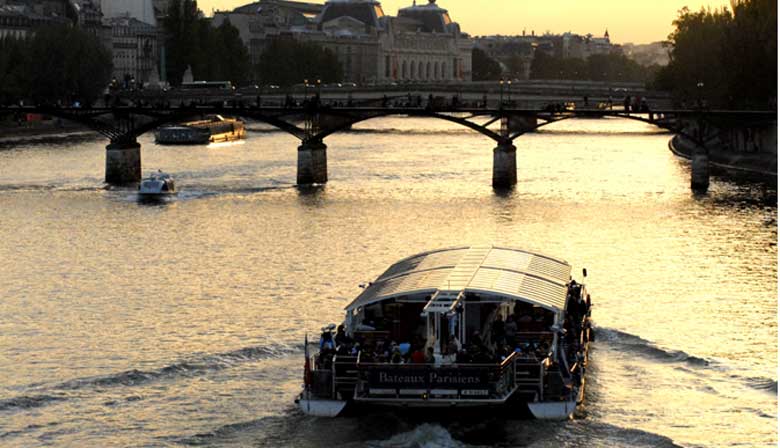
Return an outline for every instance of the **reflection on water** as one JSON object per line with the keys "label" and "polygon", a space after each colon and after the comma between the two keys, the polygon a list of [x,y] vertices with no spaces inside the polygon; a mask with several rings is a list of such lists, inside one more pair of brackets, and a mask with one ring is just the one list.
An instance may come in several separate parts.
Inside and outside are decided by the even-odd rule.
{"label": "reflection on water", "polygon": [[[278,132],[252,132],[243,144],[164,148],[142,137],[144,171],[162,169],[176,177],[179,194],[161,204],[141,204],[133,188],[105,188],[102,183],[105,141],[95,140],[38,143],[0,152],[0,444],[11,446],[66,445],[177,446],[183,444],[215,446],[579,446],[596,441],[602,446],[774,446],[777,396],[776,187],[745,178],[734,181],[715,176],[707,196],[691,195],[689,165],[666,150],[669,136],[643,124],[612,119],[566,121],[518,139],[518,186],[498,193],[491,186],[493,144],[488,139],[436,121],[388,117],[355,125],[355,131],[328,137],[329,184],[314,188],[295,188],[296,139]],[[343,307],[359,292],[357,284],[373,279],[395,260],[430,248],[485,243],[518,246],[563,257],[578,271],[587,266],[598,331],[588,378],[587,404],[570,423],[523,422],[496,416],[459,421],[409,418],[397,412],[322,421],[297,414],[291,402],[300,387],[303,334],[340,319]]]}

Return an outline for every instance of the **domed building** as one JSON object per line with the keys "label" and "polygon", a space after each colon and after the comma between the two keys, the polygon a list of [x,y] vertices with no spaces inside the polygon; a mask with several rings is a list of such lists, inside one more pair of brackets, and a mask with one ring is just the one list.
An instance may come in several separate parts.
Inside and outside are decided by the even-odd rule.
{"label": "domed building", "polygon": [[324,5],[284,0],[262,0],[235,9],[231,12],[215,12],[214,27],[228,19],[237,28],[255,63],[270,40],[281,38],[290,38],[315,43],[336,53],[343,68],[345,81],[382,84],[397,82],[433,83],[445,81],[471,81],[471,55],[473,40],[460,30],[460,26],[451,20],[449,12],[432,0],[419,5],[414,0],[412,5],[399,10],[397,16],[387,16],[378,0],[327,0]]}

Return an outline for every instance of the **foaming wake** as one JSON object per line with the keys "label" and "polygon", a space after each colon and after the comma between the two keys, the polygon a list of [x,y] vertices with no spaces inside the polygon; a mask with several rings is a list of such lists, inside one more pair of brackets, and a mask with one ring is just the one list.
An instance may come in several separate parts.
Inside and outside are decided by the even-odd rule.
{"label": "foaming wake", "polygon": [[130,387],[146,384],[150,382],[169,379],[194,377],[229,368],[242,363],[271,358],[277,358],[300,351],[302,347],[294,346],[286,346],[274,348],[259,346],[253,346],[232,351],[179,362],[153,370],[142,370],[134,369],[107,375],[72,379],[54,386],[41,388],[45,391],[56,393],[28,394],[0,400],[0,411],[19,409],[30,409],[69,399],[65,391],[121,386]]}
{"label": "foaming wake", "polygon": [[398,434],[387,440],[367,442],[366,445],[373,447],[400,447],[427,448],[442,448],[465,447],[466,445],[454,439],[450,433],[443,427],[439,425],[425,423],[410,431]]}
{"label": "foaming wake", "polygon": [[24,395],[22,396],[0,400],[0,411],[4,411],[14,409],[29,409],[44,406],[48,404],[66,399],[66,397],[54,395],[31,395],[33,396]]}
{"label": "foaming wake", "polygon": [[[699,368],[717,366],[718,370],[729,371],[731,366],[720,364],[715,361],[687,354],[686,352],[677,350],[665,350],[640,337],[614,329],[604,328],[596,328],[597,340],[603,341],[616,346],[623,352],[632,352],[658,361],[670,363],[680,363]],[[778,390],[778,384],[777,379],[762,377],[747,377],[737,374],[729,374],[729,378],[740,381],[751,388],[776,394]]]}
{"label": "foaming wake", "polygon": [[686,352],[678,350],[665,350],[638,336],[613,329],[599,327],[596,330],[597,341],[606,341],[611,344],[619,346],[623,350],[629,351],[657,360],[665,362],[673,362],[682,363],[698,367],[705,367],[711,365],[712,361],[699,357],[687,354]]}
{"label": "foaming wake", "polygon": [[738,379],[743,381],[750,387],[759,390],[770,392],[777,394],[778,390],[778,383],[776,379],[765,378],[761,377],[750,377],[746,378],[736,375],[731,375],[731,378]]}
{"label": "foaming wake", "polygon": [[289,347],[275,348],[256,346],[219,354],[206,356],[202,358],[175,363],[155,370],[143,371],[134,369],[110,375],[76,379],[65,382],[57,386],[58,389],[78,389],[96,386],[103,387],[119,385],[124,386],[133,386],[156,380],[178,377],[187,377],[198,376],[209,372],[229,368],[240,363],[268,358],[280,357],[291,352],[295,349]]}

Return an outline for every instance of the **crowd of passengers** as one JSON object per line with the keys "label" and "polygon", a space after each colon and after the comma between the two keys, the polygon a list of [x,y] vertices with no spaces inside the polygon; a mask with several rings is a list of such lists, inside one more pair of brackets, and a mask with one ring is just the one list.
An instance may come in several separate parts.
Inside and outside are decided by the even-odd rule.
{"label": "crowd of passengers", "polygon": [[[441,351],[441,355],[436,355],[433,348],[419,334],[406,341],[399,342],[386,337],[368,338],[358,331],[354,340],[348,336],[343,325],[339,325],[335,337],[332,333],[333,327],[324,328],[320,341],[320,354],[317,360],[318,368],[329,369],[334,355],[345,356],[360,356],[361,362],[404,364],[499,363],[514,352],[518,357],[533,361],[540,361],[549,355],[551,341],[539,334],[553,331],[553,315],[540,308],[516,301],[513,314],[504,319],[499,316],[493,320],[488,331],[481,335],[479,331],[474,331],[463,347],[456,337],[451,335]],[[590,311],[590,297],[582,298],[581,285],[572,280],[568,286],[567,308],[568,312],[563,323],[563,339],[568,346],[578,345],[582,320]],[[367,330],[382,331],[384,325],[377,325],[372,319],[361,325]]]}
{"label": "crowd of passengers", "polygon": [[487,343],[483,342],[478,331],[474,331],[464,348],[453,334],[449,338],[440,355],[435,355],[433,347],[428,345],[424,339],[416,336],[412,342],[397,342],[389,338],[367,339],[358,335],[354,340],[345,333],[343,325],[339,325],[335,337],[328,328],[322,333],[320,341],[320,353],[317,359],[317,369],[330,369],[333,355],[344,356],[360,356],[360,362],[402,364],[449,364],[454,363],[463,364],[467,363],[486,364],[499,363],[514,352],[518,356],[529,360],[538,361],[545,358],[551,349],[547,341],[524,341],[512,334],[496,336]]}

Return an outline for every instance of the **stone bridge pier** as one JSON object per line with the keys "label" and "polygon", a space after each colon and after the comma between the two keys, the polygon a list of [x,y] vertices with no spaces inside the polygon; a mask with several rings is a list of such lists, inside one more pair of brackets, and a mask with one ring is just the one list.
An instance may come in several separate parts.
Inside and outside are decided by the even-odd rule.
{"label": "stone bridge pier", "polygon": [[706,193],[709,187],[710,179],[709,154],[706,148],[697,145],[693,150],[691,156],[691,188],[694,193]]}
{"label": "stone bridge pier", "polygon": [[517,180],[516,147],[510,142],[501,142],[493,151],[493,172],[492,183],[493,187],[502,189],[515,187]]}
{"label": "stone bridge pier", "polygon": [[125,185],[139,182],[142,176],[141,153],[141,146],[135,139],[129,140],[124,140],[112,141],[106,148],[105,182],[112,185]]}
{"label": "stone bridge pier", "polygon": [[327,159],[327,146],[320,140],[304,140],[298,148],[297,173],[297,185],[325,184],[328,180]]}

